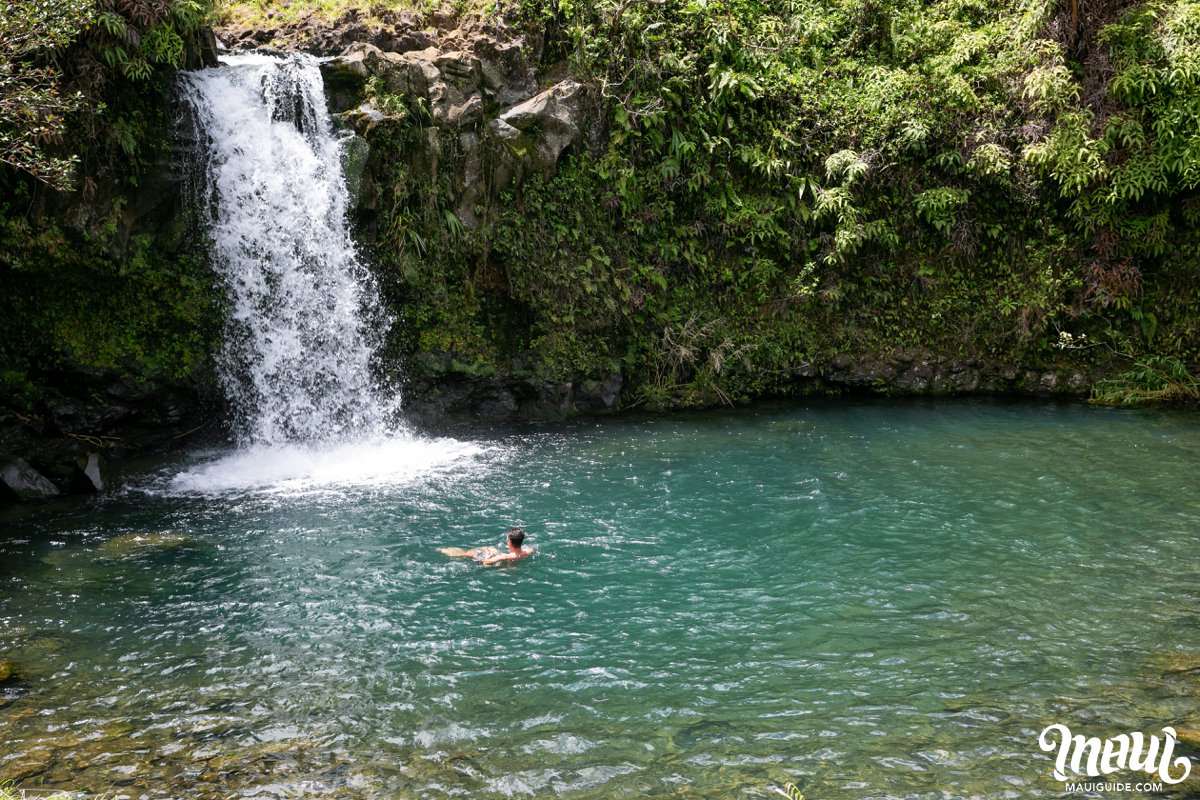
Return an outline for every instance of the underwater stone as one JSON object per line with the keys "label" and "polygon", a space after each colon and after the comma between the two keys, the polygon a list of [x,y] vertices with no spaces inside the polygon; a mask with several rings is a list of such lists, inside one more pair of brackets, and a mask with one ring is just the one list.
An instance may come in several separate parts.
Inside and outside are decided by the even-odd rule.
{"label": "underwater stone", "polygon": [[163,550],[171,550],[188,546],[194,544],[195,540],[184,534],[173,532],[158,532],[154,533],[137,533],[120,535],[103,543],[99,548],[101,554],[111,557],[119,557],[152,549]]}
{"label": "underwater stone", "polygon": [[1181,746],[1190,751],[1196,753],[1200,753],[1200,730],[1176,727],[1177,738]]}

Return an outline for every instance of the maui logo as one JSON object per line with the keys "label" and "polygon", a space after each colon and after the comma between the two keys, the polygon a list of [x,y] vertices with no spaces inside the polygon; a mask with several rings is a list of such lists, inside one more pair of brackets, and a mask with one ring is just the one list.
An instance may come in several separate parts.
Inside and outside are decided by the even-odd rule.
{"label": "maui logo", "polygon": [[[1109,775],[1124,770],[1143,771],[1151,775],[1156,774],[1166,784],[1179,784],[1190,774],[1191,761],[1183,756],[1171,759],[1178,735],[1173,727],[1164,727],[1160,753],[1160,741],[1158,735],[1150,735],[1148,743],[1141,732],[1119,735],[1104,740],[1072,734],[1067,726],[1056,723],[1044,728],[1039,737],[1039,747],[1046,752],[1057,751],[1053,777],[1061,782],[1070,780],[1067,774],[1068,760],[1072,773],[1094,777]],[[1173,766],[1182,772],[1174,776],[1170,775]]]}

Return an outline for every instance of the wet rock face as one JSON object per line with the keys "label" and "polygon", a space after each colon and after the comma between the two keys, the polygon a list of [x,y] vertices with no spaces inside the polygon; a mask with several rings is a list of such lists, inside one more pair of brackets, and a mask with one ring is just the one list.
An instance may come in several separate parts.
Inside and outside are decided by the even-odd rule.
{"label": "wet rock face", "polygon": [[102,454],[95,452],[90,452],[79,456],[75,458],[76,469],[72,477],[72,493],[85,494],[104,492],[112,488],[106,460]]}
{"label": "wet rock face", "polygon": [[19,413],[4,406],[5,398],[0,397],[0,464],[6,477],[0,478],[0,503],[24,501],[66,494],[89,494],[108,491],[115,487],[107,465],[134,454],[178,449],[193,443],[196,436],[219,435],[221,427],[216,423],[220,410],[188,386],[167,386],[104,373],[75,375],[74,391],[71,395],[49,388],[34,408]]}
{"label": "wet rock face", "polygon": [[[516,170],[529,165],[547,175],[553,173],[563,151],[578,139],[582,125],[582,102],[583,85],[568,78],[526,101],[505,110],[495,119],[488,122],[488,130],[504,147],[498,151]],[[515,175],[506,175],[497,181],[505,187]]]}
{"label": "wet rock face", "polygon": [[1050,369],[1027,370],[1010,364],[986,363],[976,358],[946,358],[932,353],[917,351],[898,351],[894,353],[872,357],[842,355],[834,356],[822,370],[816,364],[795,378],[816,382],[842,389],[881,391],[892,394],[937,396],[959,394],[991,393],[1081,396],[1093,382],[1090,377],[1076,370],[1061,371]]}
{"label": "wet rock face", "polygon": [[[564,153],[583,136],[586,126],[586,86],[567,78],[540,90],[536,68],[542,44],[538,37],[515,33],[498,22],[481,23],[469,20],[453,30],[394,29],[386,35],[368,31],[322,67],[331,109],[368,142],[391,121],[404,125],[404,113],[371,106],[366,87],[385,94],[405,108],[419,108],[423,132],[416,150],[402,155],[409,167],[431,179],[449,171],[453,176],[455,214],[466,227],[476,227],[499,193],[532,174],[552,175]],[[376,164],[398,156],[394,152],[380,153]],[[415,24],[410,16],[403,24]]]}
{"label": "wet rock face", "polygon": [[499,422],[525,420],[546,420],[559,419],[579,413],[601,413],[614,412],[620,410],[622,379],[620,373],[599,378],[559,382],[523,378],[503,377],[448,379],[412,382],[405,390],[405,411],[410,421],[427,428],[468,421]]}

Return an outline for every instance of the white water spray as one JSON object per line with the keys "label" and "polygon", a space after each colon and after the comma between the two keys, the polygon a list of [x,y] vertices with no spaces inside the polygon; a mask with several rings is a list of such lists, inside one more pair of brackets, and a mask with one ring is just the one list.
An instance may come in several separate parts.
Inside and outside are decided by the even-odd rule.
{"label": "white water spray", "polygon": [[347,227],[348,194],[341,169],[341,143],[327,114],[317,60],[301,54],[283,58],[251,55],[226,58],[223,66],[183,74],[182,95],[192,111],[202,151],[204,189],[213,264],[228,286],[230,313],[225,345],[218,358],[219,375],[234,412],[234,431],[240,451],[184,471],[171,479],[172,490],[211,492],[248,491],[296,491],[405,482],[485,450],[477,446],[447,439],[427,440],[405,430],[399,422],[398,393],[381,386],[372,378],[372,364],[384,327],[373,284],[358,257]]}
{"label": "white water spray", "polygon": [[321,78],[315,58],[299,54],[284,59],[253,55],[227,58],[226,65],[184,74],[184,98],[194,112],[203,152],[212,264],[228,285],[231,317],[219,363],[221,381],[235,411],[235,434],[241,445],[327,442],[375,436],[385,433],[396,417],[395,393],[382,390],[372,378],[372,359],[379,343],[382,319],[369,278],[358,257],[347,228],[348,195],[341,168],[341,145],[326,111]]}

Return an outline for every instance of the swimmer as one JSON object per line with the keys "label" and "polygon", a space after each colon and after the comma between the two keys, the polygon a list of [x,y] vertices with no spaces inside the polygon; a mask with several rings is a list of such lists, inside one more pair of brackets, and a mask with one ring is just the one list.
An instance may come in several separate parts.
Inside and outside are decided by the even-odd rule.
{"label": "swimmer", "polygon": [[450,547],[439,548],[439,552],[451,557],[464,557],[473,559],[485,567],[518,561],[533,554],[534,548],[523,545],[525,533],[521,527],[513,527],[508,532],[506,538],[507,553],[496,547],[488,546],[467,549]]}

